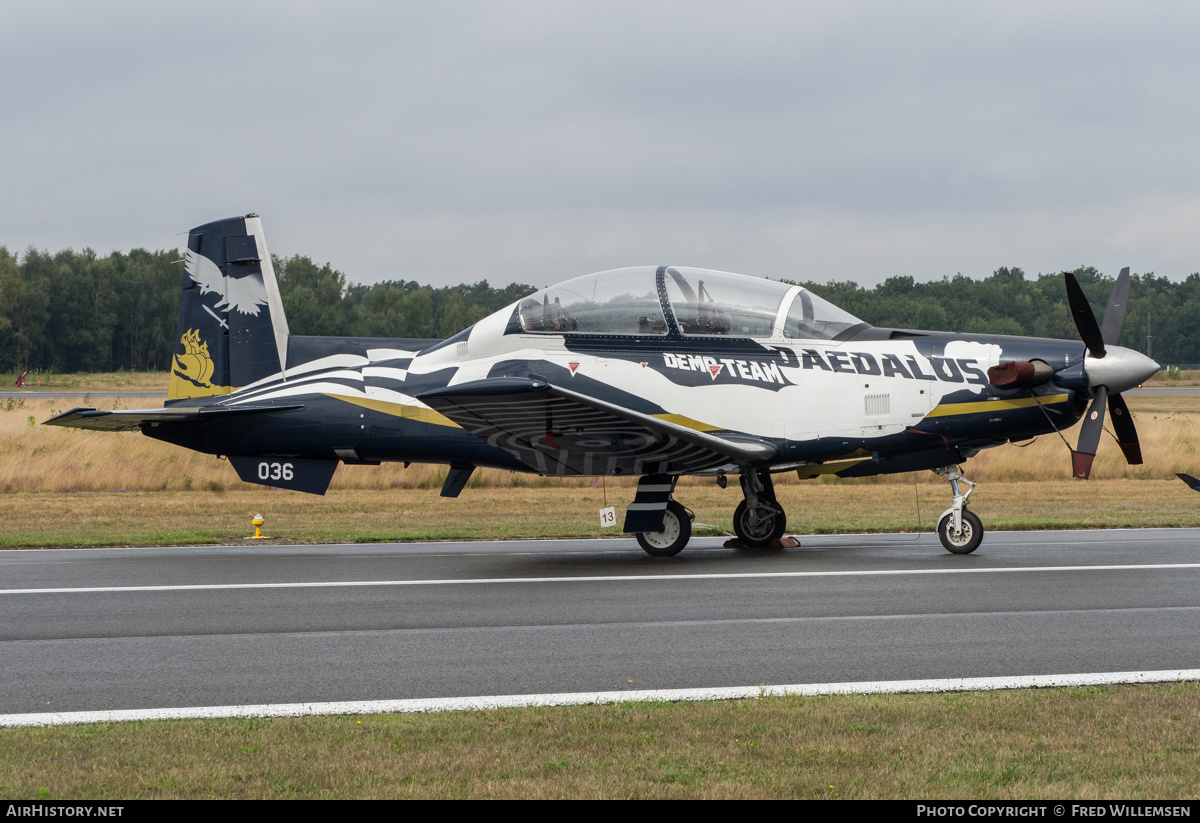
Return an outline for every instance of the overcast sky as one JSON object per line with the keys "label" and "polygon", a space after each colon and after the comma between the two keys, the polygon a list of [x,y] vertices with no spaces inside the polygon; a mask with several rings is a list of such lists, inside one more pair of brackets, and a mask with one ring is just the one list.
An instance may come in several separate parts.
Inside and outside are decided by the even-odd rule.
{"label": "overcast sky", "polygon": [[153,3],[2,1],[0,15],[0,243],[10,248],[177,248],[192,225],[252,211],[262,215],[272,252],[330,262],[356,282],[409,278],[438,285],[483,279],[543,285],[597,269],[669,262],[785,278],[875,284],[890,276],[986,275],[999,266],[1021,266],[1031,275],[1089,263],[1112,275],[1123,265],[1177,279],[1200,270],[1200,7],[1194,3],[946,3],[662,2],[567,2]]}

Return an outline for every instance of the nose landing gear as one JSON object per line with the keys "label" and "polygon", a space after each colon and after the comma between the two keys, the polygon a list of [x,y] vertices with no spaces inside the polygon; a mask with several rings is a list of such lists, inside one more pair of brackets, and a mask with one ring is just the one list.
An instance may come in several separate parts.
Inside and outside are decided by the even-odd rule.
{"label": "nose landing gear", "polygon": [[[946,477],[950,483],[953,494],[953,505],[939,517],[937,530],[940,541],[949,552],[957,554],[970,554],[981,544],[984,532],[983,524],[978,517],[967,509],[967,501],[976,485],[959,474],[957,464],[937,469],[933,469],[936,475]],[[963,482],[970,487],[964,494],[960,489]]]}

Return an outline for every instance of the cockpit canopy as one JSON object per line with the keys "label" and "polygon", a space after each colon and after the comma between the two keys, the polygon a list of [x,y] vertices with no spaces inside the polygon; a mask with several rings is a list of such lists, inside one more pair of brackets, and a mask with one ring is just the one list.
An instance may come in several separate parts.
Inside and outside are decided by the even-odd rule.
{"label": "cockpit canopy", "polygon": [[518,316],[522,331],[532,333],[626,336],[668,335],[768,338],[778,335],[798,339],[831,339],[854,327],[865,326],[862,321],[803,288],[769,280],[730,273],[683,267],[645,267],[612,270],[585,275],[548,288],[518,302]]}

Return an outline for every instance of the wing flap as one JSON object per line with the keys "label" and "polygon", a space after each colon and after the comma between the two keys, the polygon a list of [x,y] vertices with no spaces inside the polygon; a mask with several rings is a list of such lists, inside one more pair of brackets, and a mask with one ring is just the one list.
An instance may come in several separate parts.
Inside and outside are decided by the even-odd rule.
{"label": "wing flap", "polygon": [[489,443],[506,450],[541,473],[554,475],[655,474],[690,474],[728,466],[768,464],[779,455],[775,446],[762,439],[741,435],[734,439],[711,434],[533,379],[519,378],[490,378],[424,393],[417,398]]}

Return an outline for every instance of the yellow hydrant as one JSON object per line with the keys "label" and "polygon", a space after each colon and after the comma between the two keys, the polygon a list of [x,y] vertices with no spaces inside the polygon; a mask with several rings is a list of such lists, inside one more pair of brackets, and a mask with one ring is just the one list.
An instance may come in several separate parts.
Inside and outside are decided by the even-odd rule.
{"label": "yellow hydrant", "polygon": [[261,527],[265,521],[261,513],[255,515],[251,523],[255,526],[255,533],[251,539],[263,539],[263,535],[261,533]]}

